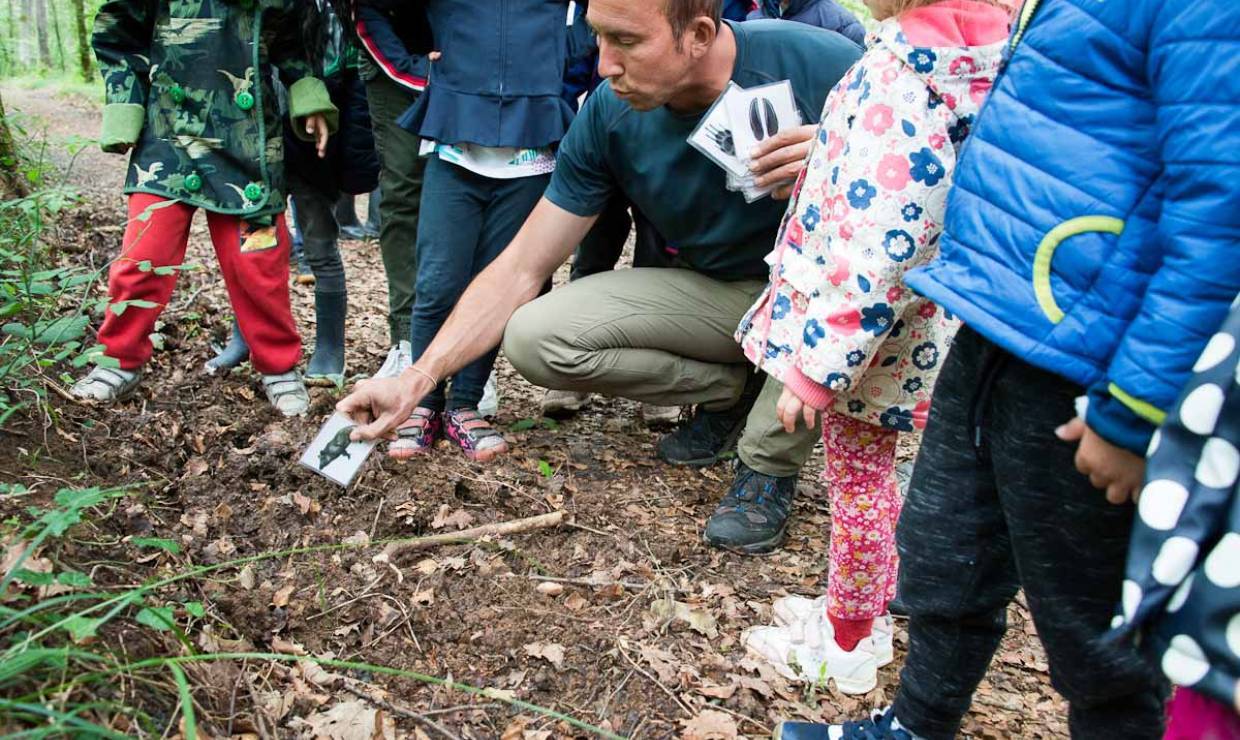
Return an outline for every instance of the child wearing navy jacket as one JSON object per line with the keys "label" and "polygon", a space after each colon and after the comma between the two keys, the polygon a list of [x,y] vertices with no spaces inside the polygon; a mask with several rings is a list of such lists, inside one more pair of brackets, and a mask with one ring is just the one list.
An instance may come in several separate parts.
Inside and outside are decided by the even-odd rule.
{"label": "child wearing navy jacket", "polygon": [[[430,0],[424,3],[436,49],[427,90],[398,121],[405,129],[421,136],[427,158],[417,241],[418,265],[411,333],[412,357],[415,362],[428,346],[469,282],[504,250],[542,195],[555,165],[554,147],[566,133],[574,112],[562,96],[567,46],[567,0],[519,0],[487,5],[461,0]],[[441,434],[454,442],[470,459],[486,461],[508,449],[502,435],[477,411],[498,352],[494,350],[451,377],[451,397],[446,396],[447,379],[437,379],[437,387],[399,428],[388,453],[399,460],[429,451]]]}

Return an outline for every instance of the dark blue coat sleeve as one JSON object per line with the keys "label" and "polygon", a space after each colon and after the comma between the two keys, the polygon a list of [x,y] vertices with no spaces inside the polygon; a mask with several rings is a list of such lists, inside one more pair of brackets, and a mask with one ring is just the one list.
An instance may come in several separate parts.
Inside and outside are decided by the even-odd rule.
{"label": "dark blue coat sleeve", "polygon": [[418,93],[426,88],[429,62],[425,56],[410,52],[392,25],[391,17],[383,11],[368,4],[361,4],[357,10],[357,35],[363,46],[382,73],[397,83]]}

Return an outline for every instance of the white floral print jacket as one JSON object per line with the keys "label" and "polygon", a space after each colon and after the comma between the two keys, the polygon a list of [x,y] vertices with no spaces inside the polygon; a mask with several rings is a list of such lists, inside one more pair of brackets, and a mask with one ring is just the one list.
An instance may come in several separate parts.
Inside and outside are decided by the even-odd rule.
{"label": "white floral print jacket", "polygon": [[[777,243],[767,260],[772,266],[770,285],[741,322],[736,336],[748,358],[817,409],[837,411],[889,429],[908,431],[924,426],[935,378],[958,324],[952,316],[904,286],[904,273],[935,259],[954,163],[998,69],[1009,16],[1004,10],[969,0],[952,0],[882,22],[870,36],[868,51],[837,85],[826,101],[817,137],[786,212]],[[984,15],[997,27],[985,31],[986,45],[914,46],[906,33],[929,15],[936,26],[953,21],[932,15],[942,5]],[[977,28],[951,29],[965,43]],[[940,29],[930,29],[929,40],[953,40]]]}

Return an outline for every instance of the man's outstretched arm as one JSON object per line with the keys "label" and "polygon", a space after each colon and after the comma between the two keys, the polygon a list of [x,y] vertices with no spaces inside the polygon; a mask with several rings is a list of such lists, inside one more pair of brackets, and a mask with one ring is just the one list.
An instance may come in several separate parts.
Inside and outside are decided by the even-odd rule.
{"label": "man's outstretched arm", "polygon": [[516,309],[536,297],[541,286],[572,253],[598,217],[577,216],[542,198],[514,239],[492,264],[472,281],[431,344],[413,366],[397,378],[373,379],[360,384],[352,393],[337,404],[337,410],[349,416],[359,427],[353,432],[353,439],[375,439],[389,436],[398,424],[406,420],[424,396],[434,388],[434,381],[442,381],[499,344],[506,324]]}

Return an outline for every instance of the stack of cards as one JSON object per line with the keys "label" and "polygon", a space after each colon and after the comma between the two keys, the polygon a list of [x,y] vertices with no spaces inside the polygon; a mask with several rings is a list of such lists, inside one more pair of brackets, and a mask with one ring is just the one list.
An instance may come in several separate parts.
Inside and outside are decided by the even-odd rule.
{"label": "stack of cards", "polygon": [[[353,422],[347,417],[337,412],[326,422],[299,461],[301,465],[325,477],[343,487],[347,488],[376,445],[374,441],[351,442],[350,434],[354,428]],[[393,347],[375,378],[396,377],[403,366],[400,347]]]}
{"label": "stack of cards", "polygon": [[791,83],[786,81],[746,89],[730,82],[723,95],[713,104],[689,138],[688,142],[725,170],[728,178],[728,189],[741,192],[749,203],[768,195],[774,189],[774,185],[763,188],[756,185],[750,167],[749,153],[755,145],[787,129],[801,125],[802,121],[796,105]]}

